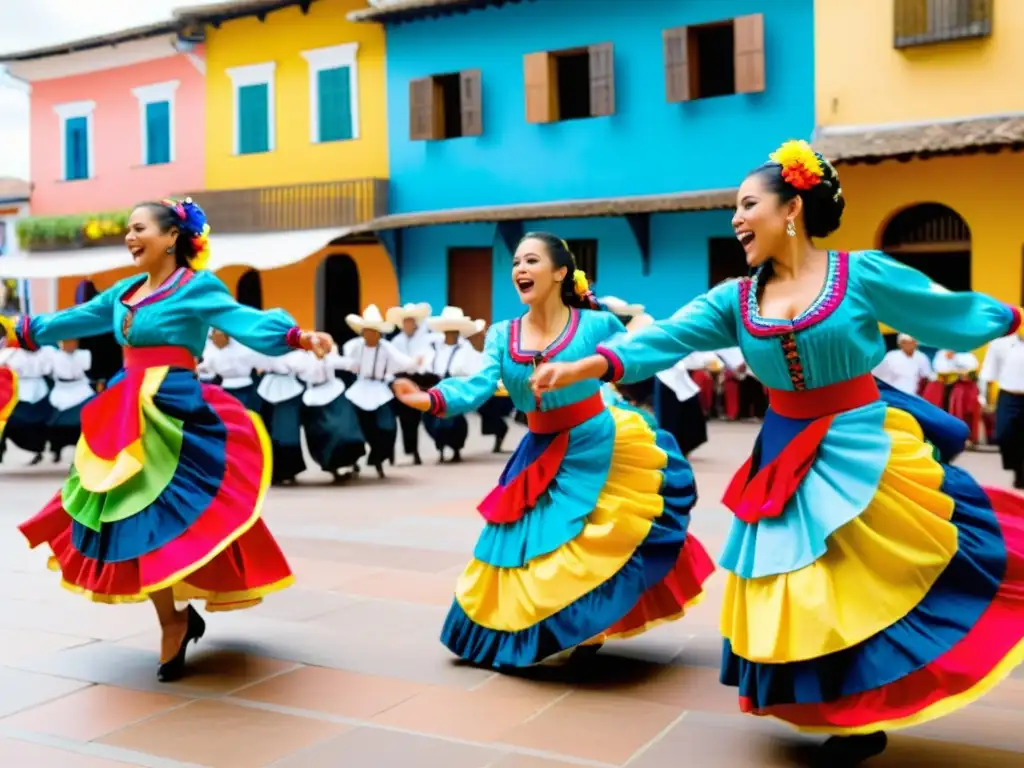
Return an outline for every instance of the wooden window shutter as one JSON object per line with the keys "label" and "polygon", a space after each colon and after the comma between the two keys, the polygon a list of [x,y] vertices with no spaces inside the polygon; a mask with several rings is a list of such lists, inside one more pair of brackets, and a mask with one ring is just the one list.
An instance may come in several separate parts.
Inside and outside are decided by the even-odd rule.
{"label": "wooden window shutter", "polygon": [[436,119],[435,114],[434,81],[432,77],[410,80],[409,93],[410,119],[410,140],[430,140],[435,138],[435,129]]}
{"label": "wooden window shutter", "polygon": [[762,93],[766,87],[763,14],[753,14],[734,18],[735,93]]}
{"label": "wooden window shutter", "polygon": [[524,78],[526,102],[526,120],[530,123],[548,123],[557,120],[556,85],[554,57],[547,51],[524,55]]}
{"label": "wooden window shutter", "polygon": [[461,135],[466,136],[479,136],[483,133],[482,116],[482,83],[481,70],[460,71],[460,97],[461,119]]}
{"label": "wooden window shutter", "polygon": [[589,59],[589,79],[591,116],[606,116],[615,114],[614,50],[612,43],[605,43],[588,46]]}
{"label": "wooden window shutter", "polygon": [[666,90],[666,100],[670,103],[675,103],[689,101],[693,96],[690,85],[690,76],[688,38],[688,27],[678,27],[663,30],[663,38]]}

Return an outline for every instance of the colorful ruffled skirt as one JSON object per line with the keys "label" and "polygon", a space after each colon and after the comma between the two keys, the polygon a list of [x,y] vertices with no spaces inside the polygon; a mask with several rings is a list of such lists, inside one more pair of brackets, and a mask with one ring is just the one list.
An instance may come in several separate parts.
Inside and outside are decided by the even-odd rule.
{"label": "colorful ruffled skirt", "polygon": [[2,439],[6,425],[17,404],[18,387],[17,374],[11,369],[7,367],[0,367],[0,439]]}
{"label": "colorful ruffled skirt", "polygon": [[442,642],[455,654],[475,664],[497,668],[530,666],[580,646],[639,634],[660,623],[681,617],[687,607],[698,599],[714,567],[703,546],[687,532],[696,495],[693,473],[669,434],[652,429],[639,412],[605,406],[599,393],[575,405],[529,414],[530,431],[509,460],[497,486],[478,507],[486,522],[472,559],[457,582],[455,598],[442,630]]}
{"label": "colorful ruffled skirt", "polygon": [[[742,711],[779,718],[803,731],[850,735],[914,726],[949,713],[980,698],[1024,659],[1024,496],[979,486],[967,472],[948,463],[965,447],[967,425],[922,400],[864,378],[804,393],[772,392],[772,406],[751,457],[727,491],[725,502],[736,516],[719,564],[728,571],[721,621],[724,647],[721,682],[738,688]],[[845,401],[842,411],[828,415],[813,409]]]}
{"label": "colorful ruffled skirt", "polygon": [[172,587],[176,601],[203,599],[208,611],[247,608],[260,602],[265,594],[288,586],[294,580],[284,556],[259,516],[271,475],[271,450],[261,420],[219,387],[201,384],[195,377],[193,357],[182,348],[125,349],[125,370],[82,409],[82,435],[76,447],[74,464],[63,487],[42,511],[19,527],[33,548],[45,543],[51,549],[50,567],[61,572],[63,586],[100,603],[138,602],[157,591]]}

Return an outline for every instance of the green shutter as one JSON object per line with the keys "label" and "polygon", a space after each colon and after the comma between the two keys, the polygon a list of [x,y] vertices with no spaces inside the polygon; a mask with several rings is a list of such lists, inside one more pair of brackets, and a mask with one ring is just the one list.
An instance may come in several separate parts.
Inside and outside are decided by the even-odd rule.
{"label": "green shutter", "polygon": [[67,119],[65,123],[65,180],[76,180],[87,179],[89,175],[88,140],[88,117],[81,116]]}
{"label": "green shutter", "polygon": [[146,122],[146,164],[151,165],[169,163],[171,159],[170,146],[171,135],[170,116],[170,103],[166,101],[160,101],[146,104],[145,118]]}
{"label": "green shutter", "polygon": [[268,83],[241,86],[238,90],[238,154],[264,153],[270,150]]}
{"label": "green shutter", "polygon": [[352,139],[353,133],[351,107],[350,68],[346,66],[321,70],[317,73],[319,97],[319,141],[324,142]]}

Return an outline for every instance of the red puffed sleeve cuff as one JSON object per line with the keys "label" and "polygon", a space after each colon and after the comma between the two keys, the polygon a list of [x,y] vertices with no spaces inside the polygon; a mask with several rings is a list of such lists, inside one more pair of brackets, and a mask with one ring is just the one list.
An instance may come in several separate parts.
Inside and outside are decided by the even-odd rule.
{"label": "red puffed sleeve cuff", "polygon": [[1012,335],[1017,333],[1021,325],[1022,319],[1022,311],[1020,307],[1014,306],[1007,306],[1011,313],[1011,320],[1010,327],[1006,335]]}
{"label": "red puffed sleeve cuff", "polygon": [[31,317],[26,315],[18,318],[15,323],[14,329],[16,340],[15,346],[31,351],[36,351],[39,347],[33,340],[31,332]]}
{"label": "red puffed sleeve cuff", "polygon": [[446,410],[446,403],[443,394],[437,388],[432,388],[427,391],[431,402],[429,412],[438,417],[443,417]]}
{"label": "red puffed sleeve cuff", "polygon": [[599,344],[596,349],[596,353],[604,358],[608,364],[608,368],[601,380],[605,382],[616,382],[622,379],[625,373],[623,364],[620,358],[611,350]]}
{"label": "red puffed sleeve cuff", "polygon": [[302,330],[297,325],[288,330],[286,333],[285,341],[288,346],[293,349],[301,349]]}

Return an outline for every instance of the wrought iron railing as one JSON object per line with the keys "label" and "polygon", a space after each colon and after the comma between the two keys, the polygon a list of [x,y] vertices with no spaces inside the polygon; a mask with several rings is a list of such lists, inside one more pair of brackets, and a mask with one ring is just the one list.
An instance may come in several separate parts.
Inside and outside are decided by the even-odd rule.
{"label": "wrought iron railing", "polygon": [[993,0],[894,0],[894,47],[899,49],[956,40],[983,38],[990,36],[992,31]]}

